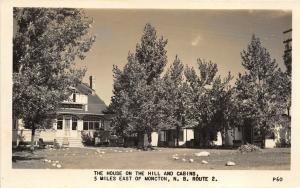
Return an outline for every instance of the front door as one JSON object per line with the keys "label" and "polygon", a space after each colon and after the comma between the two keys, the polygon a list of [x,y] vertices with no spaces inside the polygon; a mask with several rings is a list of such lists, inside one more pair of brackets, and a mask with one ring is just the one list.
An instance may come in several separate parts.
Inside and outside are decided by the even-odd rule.
{"label": "front door", "polygon": [[65,120],[64,127],[64,136],[70,136],[70,129],[71,131],[70,126],[71,122],[70,124],[71,119],[70,118],[66,118]]}

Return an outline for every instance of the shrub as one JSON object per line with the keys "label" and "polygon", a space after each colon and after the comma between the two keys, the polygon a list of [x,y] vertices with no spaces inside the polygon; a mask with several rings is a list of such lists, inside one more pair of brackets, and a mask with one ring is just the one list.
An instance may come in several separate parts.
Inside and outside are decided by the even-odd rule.
{"label": "shrub", "polygon": [[85,146],[89,146],[94,145],[94,140],[93,136],[88,133],[90,132],[82,132],[82,136],[81,134],[82,138],[82,141]]}
{"label": "shrub", "polygon": [[280,138],[280,140],[276,143],[276,147],[281,148],[287,147],[291,147],[291,144],[289,140],[285,138]]}
{"label": "shrub", "polygon": [[246,143],[248,144],[242,145],[238,148],[238,152],[239,151],[242,153],[254,152],[258,152],[262,151],[261,148],[255,145],[250,144]]}

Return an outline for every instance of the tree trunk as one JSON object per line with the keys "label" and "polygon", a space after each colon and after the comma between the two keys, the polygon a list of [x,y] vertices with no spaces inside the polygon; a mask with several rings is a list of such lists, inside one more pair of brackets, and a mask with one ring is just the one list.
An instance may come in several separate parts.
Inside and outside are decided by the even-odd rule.
{"label": "tree trunk", "polygon": [[177,133],[176,140],[176,147],[179,147],[179,130],[180,132],[179,127],[180,126],[176,126],[176,135]]}
{"label": "tree trunk", "polygon": [[138,148],[143,148],[144,144],[144,133],[141,131],[140,130],[137,134],[138,145],[137,143]]}
{"label": "tree trunk", "polygon": [[33,123],[31,133],[31,149],[30,147],[32,153],[34,150],[34,143],[35,131],[35,127]]}
{"label": "tree trunk", "polygon": [[16,130],[16,146],[18,147],[19,146],[20,138],[22,135],[22,130],[20,134],[19,133],[19,128],[18,119],[15,117],[13,117]]}
{"label": "tree trunk", "polygon": [[222,144],[223,148],[225,145],[225,141],[227,132],[225,128],[221,131]]}
{"label": "tree trunk", "polygon": [[151,137],[152,133],[153,132],[149,132],[147,133],[148,139],[148,145],[147,146],[151,145],[152,146],[151,142],[152,144],[152,135]]}
{"label": "tree trunk", "polygon": [[265,142],[266,136],[265,131],[262,131],[262,146],[260,147],[265,148]]}

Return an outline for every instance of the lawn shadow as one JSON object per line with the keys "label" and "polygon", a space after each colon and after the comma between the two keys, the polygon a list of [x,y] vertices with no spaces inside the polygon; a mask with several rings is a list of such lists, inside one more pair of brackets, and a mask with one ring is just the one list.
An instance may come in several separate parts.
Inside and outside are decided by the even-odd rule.
{"label": "lawn shadow", "polygon": [[12,156],[12,162],[16,162],[15,163],[18,161],[23,161],[36,160],[40,160],[45,158],[43,157],[39,157],[25,156]]}

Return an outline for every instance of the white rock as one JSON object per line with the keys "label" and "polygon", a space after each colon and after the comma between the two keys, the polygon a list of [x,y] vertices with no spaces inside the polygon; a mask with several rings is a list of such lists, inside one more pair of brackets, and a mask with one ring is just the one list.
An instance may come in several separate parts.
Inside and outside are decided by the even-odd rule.
{"label": "white rock", "polygon": [[48,160],[48,163],[51,163],[51,160]]}
{"label": "white rock", "polygon": [[179,158],[180,157],[174,156],[173,155],[173,159],[178,160]]}
{"label": "white rock", "polygon": [[104,150],[103,152],[102,150],[101,154],[105,154]]}
{"label": "white rock", "polygon": [[189,159],[189,162],[192,163],[194,162],[194,159]]}
{"label": "white rock", "polygon": [[184,158],[181,160],[184,162],[186,162],[186,159]]}
{"label": "white rock", "polygon": [[131,152],[133,152],[133,150],[128,151]]}
{"label": "white rock", "polygon": [[236,164],[234,162],[230,161],[229,160],[226,164],[226,166],[235,166]]}
{"label": "white rock", "polygon": [[120,154],[122,151],[119,151]]}
{"label": "white rock", "polygon": [[208,156],[211,154],[209,153],[210,152],[205,151],[201,152],[195,153],[195,156],[199,157],[202,156]]}
{"label": "white rock", "polygon": [[55,161],[55,163],[59,163],[59,161]]}
{"label": "white rock", "polygon": [[57,168],[61,168],[62,166],[59,164],[56,165]]}
{"label": "white rock", "polygon": [[56,163],[53,163],[52,166],[56,166]]}
{"label": "white rock", "polygon": [[157,151],[161,151],[163,150],[159,150]]}
{"label": "white rock", "polygon": [[48,162],[48,159],[45,159],[42,161],[47,162]]}
{"label": "white rock", "polygon": [[202,160],[201,163],[204,164],[208,164],[208,162],[204,160]]}

